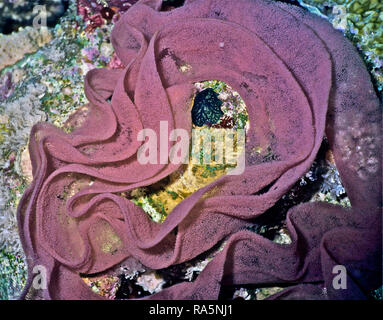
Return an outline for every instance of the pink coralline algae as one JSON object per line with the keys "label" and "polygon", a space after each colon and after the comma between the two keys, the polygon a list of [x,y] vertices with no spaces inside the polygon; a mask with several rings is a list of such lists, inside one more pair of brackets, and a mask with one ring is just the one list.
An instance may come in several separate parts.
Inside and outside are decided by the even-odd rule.
{"label": "pink coralline algae", "polygon": [[[22,198],[18,210],[19,231],[28,260],[29,279],[21,297],[53,299],[103,299],[88,288],[79,275],[101,273],[123,261],[138,261],[149,268],[158,269],[185,262],[201,254],[226,237],[226,244],[195,280],[174,285],[150,296],[155,299],[218,299],[221,287],[227,285],[254,284],[291,286],[271,297],[277,299],[363,299],[381,284],[381,176],[381,109],[367,71],[353,46],[327,22],[297,7],[264,0],[186,0],[184,6],[168,11],[161,11],[162,0],[141,0],[121,16],[112,33],[112,43],[124,69],[91,69],[85,80],[85,89],[89,101],[87,119],[71,133],[66,133],[51,125],[42,123],[33,128],[29,144],[34,180]],[[137,206],[120,194],[135,188],[152,184],[174,172],[180,165],[171,164],[139,164],[136,153],[141,144],[136,138],[141,128],[150,128],[159,134],[160,121],[168,121],[170,130],[177,127],[191,131],[190,103],[195,93],[193,83],[213,79],[225,81],[239,93],[247,105],[250,123],[247,135],[245,172],[240,175],[228,175],[195,192],[176,207],[162,224],[155,223]],[[252,220],[274,205],[311,166],[325,133],[328,139],[343,182],[352,205],[350,209],[323,203],[304,203],[293,208],[287,213],[286,223],[293,242],[284,245],[273,242],[247,229]],[[47,269],[48,285],[46,291],[33,288],[33,267],[42,264]],[[338,291],[333,281],[338,264],[347,269],[347,287]],[[278,157],[269,163],[260,161],[253,149],[269,146]],[[186,73],[180,70],[180,63],[188,66]]]}

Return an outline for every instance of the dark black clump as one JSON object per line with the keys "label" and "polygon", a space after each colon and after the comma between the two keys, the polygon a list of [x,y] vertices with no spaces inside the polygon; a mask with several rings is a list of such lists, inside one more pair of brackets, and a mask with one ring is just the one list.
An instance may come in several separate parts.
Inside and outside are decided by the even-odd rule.
{"label": "dark black clump", "polygon": [[218,95],[213,89],[209,88],[204,90],[197,94],[195,98],[194,103],[192,110],[192,121],[194,125],[198,126],[202,126],[206,124],[216,124],[224,114],[221,109],[223,103],[218,97]]}

